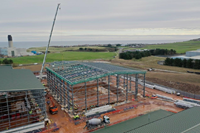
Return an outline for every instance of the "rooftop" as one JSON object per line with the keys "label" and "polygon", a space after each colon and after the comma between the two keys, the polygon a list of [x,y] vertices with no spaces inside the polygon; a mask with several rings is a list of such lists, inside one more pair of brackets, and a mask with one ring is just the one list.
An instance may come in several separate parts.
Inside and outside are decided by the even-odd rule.
{"label": "rooftop", "polygon": [[29,90],[44,89],[44,87],[38,80],[32,72],[28,69],[12,69],[12,67],[10,66],[0,66],[0,91],[18,91]]}
{"label": "rooftop", "polygon": [[73,85],[81,83],[86,82],[100,78],[111,75],[120,74],[144,74],[147,72],[145,71],[138,70],[136,69],[132,69],[114,65],[112,65],[108,63],[102,63],[86,62],[68,61],[62,61],[60,62],[56,62],[50,63],[50,67],[46,67],[46,69],[50,71],[56,75],[60,78],[65,81],[71,85]]}
{"label": "rooftop", "polygon": [[151,133],[149,132],[156,133],[199,133],[200,125],[200,107],[195,107],[188,109],[178,113],[165,118],[151,123],[143,126],[134,130],[134,129],[129,131],[128,133]]}
{"label": "rooftop", "polygon": [[158,111],[151,112],[147,114],[125,121],[112,126],[101,129],[94,132],[95,133],[121,133],[129,131],[129,130],[137,128],[147,124],[163,118],[174,114],[171,112],[170,112],[163,110],[156,110]]}

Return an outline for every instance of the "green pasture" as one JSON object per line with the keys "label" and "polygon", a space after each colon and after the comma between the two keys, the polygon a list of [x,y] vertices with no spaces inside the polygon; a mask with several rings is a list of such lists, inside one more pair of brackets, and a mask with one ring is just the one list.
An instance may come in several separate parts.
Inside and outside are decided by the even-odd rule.
{"label": "green pasture", "polygon": [[127,49],[154,49],[158,48],[163,49],[172,49],[176,50],[177,53],[185,53],[187,51],[195,50],[200,49],[200,41],[186,41],[184,42],[179,42],[171,43],[163,44],[147,45],[145,47],[141,48],[124,48],[124,50]]}
{"label": "green pasture", "polygon": [[[59,53],[53,53],[47,54],[46,62],[60,61],[64,60],[68,61],[75,60],[85,60],[102,59],[111,59],[117,54],[113,52],[61,52]],[[37,63],[41,63],[43,62],[44,54],[42,55],[29,56],[21,57],[10,58],[8,59],[12,59],[15,64],[22,64]]]}

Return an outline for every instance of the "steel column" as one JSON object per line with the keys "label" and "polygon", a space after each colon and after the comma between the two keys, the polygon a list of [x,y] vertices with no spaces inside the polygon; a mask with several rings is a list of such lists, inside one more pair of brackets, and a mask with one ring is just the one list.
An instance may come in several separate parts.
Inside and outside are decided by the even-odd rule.
{"label": "steel column", "polygon": [[10,116],[9,111],[8,98],[8,91],[6,94],[6,97],[7,109],[9,122],[9,129],[10,127]]}
{"label": "steel column", "polygon": [[64,88],[64,108],[66,105],[66,96],[67,98],[66,91],[66,82],[62,83],[64,84],[63,88],[64,86],[63,90]]}
{"label": "steel column", "polygon": [[123,77],[124,77],[123,86],[125,90],[125,73]]}
{"label": "steel column", "polygon": [[[28,124],[29,122],[29,112],[30,110],[27,111],[28,117]],[[26,97],[28,100],[27,94],[27,90],[26,93]]]}
{"label": "steel column", "polygon": [[58,80],[59,80],[57,76],[56,78],[56,85],[57,89],[56,87],[57,92],[56,90],[57,94],[57,102],[59,98],[59,90],[60,82],[58,86]]}
{"label": "steel column", "polygon": [[64,100],[62,98],[63,92],[62,88],[63,84],[61,83],[63,83],[61,79],[59,79],[60,83],[59,91],[60,89],[59,93],[60,91],[60,100],[61,106],[63,104],[62,101]]}
{"label": "steel column", "polygon": [[85,84],[85,111],[87,111],[87,90],[86,81]]}
{"label": "steel column", "polygon": [[110,104],[110,76],[108,76],[108,104]]}
{"label": "steel column", "polygon": [[68,110],[70,110],[70,104],[69,91],[69,83],[67,83],[67,98],[68,102],[66,103],[68,103],[67,108],[68,106]]}
{"label": "steel column", "polygon": [[117,83],[116,81],[117,85],[117,104],[118,102],[118,94],[119,82],[119,75],[117,73]]}
{"label": "steel column", "polygon": [[73,91],[73,86],[71,84],[72,96],[72,112],[74,115],[74,104]]}
{"label": "steel column", "polygon": [[127,79],[126,82],[127,80],[126,85],[126,103],[128,100],[128,73],[127,75]]}
{"label": "steel column", "polygon": [[99,106],[99,87],[98,78],[97,81],[97,106]]}
{"label": "steel column", "polygon": [[144,77],[143,84],[144,82],[143,87],[143,97],[145,97],[145,75],[144,73]]}
{"label": "steel column", "polygon": [[129,79],[130,83],[130,88],[129,86],[130,89],[129,90],[131,91],[131,74]]}
{"label": "steel column", "polygon": [[138,87],[138,74],[136,74],[135,77],[135,99],[137,99]]}

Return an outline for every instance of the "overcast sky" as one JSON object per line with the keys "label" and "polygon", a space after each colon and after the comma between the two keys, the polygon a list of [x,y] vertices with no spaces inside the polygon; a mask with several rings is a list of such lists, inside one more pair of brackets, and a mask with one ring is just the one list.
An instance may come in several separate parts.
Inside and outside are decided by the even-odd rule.
{"label": "overcast sky", "polygon": [[[61,1],[53,0],[1,0],[0,7],[0,42],[4,42],[7,41],[7,34],[12,34],[14,41],[46,41],[48,40],[56,9],[58,3],[61,3],[61,10],[59,10],[55,26],[52,40],[55,41],[100,40],[124,40],[139,39],[148,39],[147,35],[170,35],[170,39],[176,39],[176,35],[190,35],[189,37],[200,35],[200,0],[59,0]],[[145,35],[144,38],[137,35]]]}

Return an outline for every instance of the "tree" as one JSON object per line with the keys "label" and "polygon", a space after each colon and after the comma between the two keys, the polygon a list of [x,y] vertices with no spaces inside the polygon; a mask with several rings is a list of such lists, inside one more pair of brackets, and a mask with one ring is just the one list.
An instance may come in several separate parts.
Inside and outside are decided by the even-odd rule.
{"label": "tree", "polygon": [[193,68],[196,69],[200,69],[200,60],[195,60],[194,63]]}
{"label": "tree", "polygon": [[167,65],[171,65],[170,60],[171,59],[167,57],[165,60],[164,64]]}
{"label": "tree", "polygon": [[135,59],[139,59],[142,58],[141,54],[139,53],[137,53],[135,57]]}
{"label": "tree", "polygon": [[186,68],[187,64],[187,60],[185,59],[183,59],[182,62],[184,68]]}
{"label": "tree", "polygon": [[9,59],[11,60],[7,60],[9,61],[9,64],[13,64],[13,60]]}
{"label": "tree", "polygon": [[87,50],[87,48],[84,49]]}
{"label": "tree", "polygon": [[186,67],[189,68],[193,68],[193,60],[192,59],[188,59],[187,62]]}
{"label": "tree", "polygon": [[84,48],[80,48],[78,49],[82,51],[83,49]]}
{"label": "tree", "polygon": [[106,45],[109,47],[112,47],[112,45],[110,44]]}
{"label": "tree", "polygon": [[121,44],[116,44],[116,46],[121,46]]}
{"label": "tree", "polygon": [[2,64],[2,61],[0,59],[0,64]]}
{"label": "tree", "polygon": [[8,62],[7,58],[3,60],[3,64],[9,64],[9,60]]}
{"label": "tree", "polygon": [[174,59],[172,58],[170,58],[170,66],[174,66]]}

